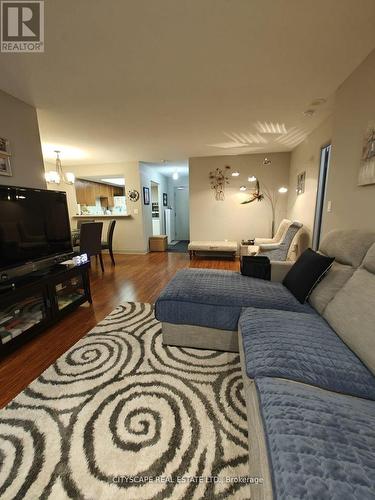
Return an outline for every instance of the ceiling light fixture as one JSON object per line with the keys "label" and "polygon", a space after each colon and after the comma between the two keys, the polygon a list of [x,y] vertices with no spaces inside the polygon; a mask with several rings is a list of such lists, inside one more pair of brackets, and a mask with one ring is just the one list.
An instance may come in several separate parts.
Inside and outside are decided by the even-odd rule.
{"label": "ceiling light fixture", "polygon": [[272,161],[266,157],[265,157],[263,161],[263,165],[266,166],[271,165],[272,163]]}
{"label": "ceiling light fixture", "polygon": [[239,191],[246,191],[247,187],[246,189],[246,186],[242,185],[239,189],[241,190]]}
{"label": "ceiling light fixture", "polygon": [[55,150],[56,156],[56,171],[49,171],[45,173],[45,180],[48,182],[46,183],[59,184],[63,181],[65,184],[73,185],[75,181],[75,177],[74,173],[70,172],[64,173],[59,154],[60,154],[60,150]]}
{"label": "ceiling light fixture", "polygon": [[74,164],[80,160],[84,159],[89,157],[89,154],[85,151],[81,149],[67,144],[61,143],[43,143],[42,148],[43,156],[46,161],[51,161],[55,162],[56,155],[55,151],[58,150],[63,152],[63,157],[65,162],[70,160]]}
{"label": "ceiling light fixture", "polygon": [[283,194],[288,192],[288,189],[287,188],[282,186],[282,188],[281,186],[278,190],[279,193]]}
{"label": "ceiling light fixture", "polygon": [[240,174],[240,172],[236,170],[237,171],[233,171],[231,175],[234,177],[238,177]]}
{"label": "ceiling light fixture", "polygon": [[75,174],[71,172],[67,172],[65,175],[65,182],[68,184],[73,185],[75,182]]}
{"label": "ceiling light fixture", "polygon": [[45,173],[45,179],[47,183],[54,184],[60,184],[61,180],[60,175],[55,171],[49,171]]}
{"label": "ceiling light fixture", "polygon": [[248,176],[248,181],[251,182],[256,182],[257,178],[254,176],[250,176],[249,178]]}
{"label": "ceiling light fixture", "polygon": [[304,111],[303,114],[306,117],[311,117],[315,114],[315,110],[311,109],[308,109]]}

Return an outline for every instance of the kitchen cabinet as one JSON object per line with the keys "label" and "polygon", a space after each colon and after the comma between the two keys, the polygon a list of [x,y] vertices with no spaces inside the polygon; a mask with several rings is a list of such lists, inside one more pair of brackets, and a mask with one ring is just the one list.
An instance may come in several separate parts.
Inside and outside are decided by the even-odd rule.
{"label": "kitchen cabinet", "polygon": [[95,205],[96,194],[93,184],[95,184],[81,179],[77,179],[75,183],[75,187],[76,193],[77,203],[83,205]]}
{"label": "kitchen cabinet", "polygon": [[114,205],[114,196],[124,196],[124,188],[120,186],[114,186],[87,180],[77,178],[75,184],[77,204],[93,206],[96,204],[96,199],[100,199],[101,206],[104,208],[113,207]]}
{"label": "kitchen cabinet", "polygon": [[119,186],[113,186],[113,196],[123,196],[125,195],[124,191],[125,191],[123,187]]}

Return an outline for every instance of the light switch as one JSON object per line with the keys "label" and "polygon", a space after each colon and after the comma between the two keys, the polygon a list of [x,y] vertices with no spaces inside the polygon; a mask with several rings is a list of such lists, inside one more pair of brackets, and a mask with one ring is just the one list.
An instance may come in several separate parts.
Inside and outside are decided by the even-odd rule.
{"label": "light switch", "polygon": [[332,212],[332,201],[328,201],[327,204],[327,212],[330,213]]}

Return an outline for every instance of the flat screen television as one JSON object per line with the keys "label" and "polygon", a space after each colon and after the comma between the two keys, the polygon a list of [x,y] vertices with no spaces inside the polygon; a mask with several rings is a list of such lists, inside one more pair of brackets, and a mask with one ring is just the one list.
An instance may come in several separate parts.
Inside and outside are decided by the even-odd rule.
{"label": "flat screen television", "polygon": [[72,250],[69,215],[67,206],[66,193],[62,192],[16,187],[0,186],[0,271],[16,268],[31,262],[35,262],[65,254],[69,254]]}

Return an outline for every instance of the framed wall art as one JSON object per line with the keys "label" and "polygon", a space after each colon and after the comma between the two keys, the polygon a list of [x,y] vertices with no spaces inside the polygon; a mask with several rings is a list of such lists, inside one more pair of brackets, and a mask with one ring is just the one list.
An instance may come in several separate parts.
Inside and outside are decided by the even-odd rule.
{"label": "framed wall art", "polygon": [[144,205],[149,205],[150,203],[150,191],[148,187],[143,187],[143,199]]}
{"label": "framed wall art", "polygon": [[12,176],[12,171],[11,167],[10,158],[9,156],[1,156],[0,154],[0,175],[5,176]]}
{"label": "framed wall art", "polygon": [[10,156],[10,153],[9,142],[6,138],[0,137],[0,155],[3,156]]}
{"label": "framed wall art", "polygon": [[363,144],[361,161],[359,173],[358,184],[360,186],[364,186],[368,185],[375,184],[375,124],[371,124],[373,125],[369,125],[364,137]]}
{"label": "framed wall art", "polygon": [[305,191],[305,186],[306,172],[304,171],[297,175],[297,187],[296,189],[297,195],[300,195],[304,193]]}

